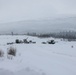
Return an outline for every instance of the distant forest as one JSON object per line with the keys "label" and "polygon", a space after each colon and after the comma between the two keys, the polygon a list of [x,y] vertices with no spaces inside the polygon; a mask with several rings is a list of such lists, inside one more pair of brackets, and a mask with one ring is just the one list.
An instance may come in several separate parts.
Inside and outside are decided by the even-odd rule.
{"label": "distant forest", "polygon": [[40,38],[47,38],[51,37],[56,38],[68,39],[68,41],[76,41],[76,31],[65,31],[61,32],[57,32],[47,33],[38,33],[40,34],[33,32],[34,33],[29,33],[21,34],[12,32],[9,34],[0,34],[1,35],[13,35],[11,36],[16,35],[25,35],[32,36]]}
{"label": "distant forest", "polygon": [[66,31],[62,32],[59,32],[55,33],[57,32],[53,33],[47,33],[41,34],[31,33],[27,33],[27,35],[32,36],[36,36],[40,38],[50,38],[48,37],[59,38],[68,39],[70,42],[70,40],[74,40],[75,42],[76,38],[76,32],[74,31]]}

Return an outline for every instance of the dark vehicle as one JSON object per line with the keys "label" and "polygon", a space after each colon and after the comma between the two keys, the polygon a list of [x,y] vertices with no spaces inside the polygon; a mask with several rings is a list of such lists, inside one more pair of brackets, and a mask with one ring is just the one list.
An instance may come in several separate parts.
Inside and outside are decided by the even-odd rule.
{"label": "dark vehicle", "polygon": [[50,40],[49,42],[48,40],[48,44],[55,44],[55,41],[54,40]]}

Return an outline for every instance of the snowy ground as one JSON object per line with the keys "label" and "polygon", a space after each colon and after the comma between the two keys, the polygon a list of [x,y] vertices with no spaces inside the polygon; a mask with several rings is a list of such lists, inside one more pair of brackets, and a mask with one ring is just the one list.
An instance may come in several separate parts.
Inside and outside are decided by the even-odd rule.
{"label": "snowy ground", "polygon": [[[0,75],[76,75],[76,42],[74,42],[60,41],[59,39],[55,39],[56,42],[57,40],[57,43],[53,45],[47,44],[42,44],[40,43],[44,41],[48,41],[48,40],[53,38],[41,39],[36,37],[25,36],[0,36],[0,50],[3,50],[5,54],[4,57],[0,58]],[[28,40],[31,40],[36,41],[36,44],[21,44],[7,45],[7,42],[14,42],[16,38],[17,39],[23,39],[27,38],[28,37]],[[9,46],[12,46],[16,48],[17,50],[17,54],[15,57],[14,56],[12,60],[7,58],[7,48],[11,47]],[[73,47],[73,48],[71,47],[72,45]]]}

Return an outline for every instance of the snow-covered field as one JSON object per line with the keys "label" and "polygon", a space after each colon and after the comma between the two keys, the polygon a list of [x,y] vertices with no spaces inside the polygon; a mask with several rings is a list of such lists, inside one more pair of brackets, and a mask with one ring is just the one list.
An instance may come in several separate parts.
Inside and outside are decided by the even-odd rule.
{"label": "snow-covered field", "polygon": [[[40,42],[47,41],[53,39],[53,38],[40,39],[40,38],[28,36],[5,36],[4,34],[4,36],[0,36],[0,50],[4,51],[4,57],[0,57],[0,75],[76,75],[76,42],[70,42],[64,41],[60,41],[60,39],[55,39],[56,43],[57,44],[51,45],[53,44],[43,44]],[[28,37],[28,40],[31,40],[36,41],[36,44],[19,44],[7,45],[8,42],[15,42],[16,39],[18,39],[22,40],[27,38]],[[7,56],[7,48],[11,47],[9,46],[15,47],[17,51],[17,55],[11,59],[8,59]],[[72,47],[73,45],[73,49]]]}

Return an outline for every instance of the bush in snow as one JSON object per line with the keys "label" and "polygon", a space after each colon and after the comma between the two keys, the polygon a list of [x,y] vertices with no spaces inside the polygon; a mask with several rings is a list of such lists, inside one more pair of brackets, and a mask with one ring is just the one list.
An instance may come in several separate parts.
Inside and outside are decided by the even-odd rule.
{"label": "bush in snow", "polygon": [[13,42],[9,43],[7,43],[7,45],[11,45],[15,43]]}
{"label": "bush in snow", "polygon": [[1,49],[0,51],[0,57],[3,57],[4,55],[4,53]]}
{"label": "bush in snow", "polygon": [[9,55],[16,56],[16,48],[12,47],[11,47],[9,48],[8,49],[7,55],[8,54]]}
{"label": "bush in snow", "polygon": [[48,44],[46,42],[42,42],[42,44]]}
{"label": "bush in snow", "polygon": [[32,40],[30,40],[29,43],[32,43]]}
{"label": "bush in snow", "polygon": [[72,49],[74,46],[71,46]]}
{"label": "bush in snow", "polygon": [[30,39],[29,43],[35,44],[37,42],[34,42],[31,40]]}
{"label": "bush in snow", "polygon": [[20,43],[19,39],[17,39],[16,38],[15,43]]}
{"label": "bush in snow", "polygon": [[36,42],[31,42],[34,44],[36,44]]}

